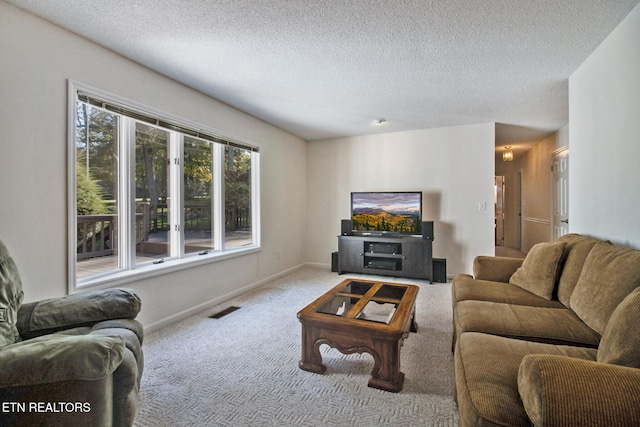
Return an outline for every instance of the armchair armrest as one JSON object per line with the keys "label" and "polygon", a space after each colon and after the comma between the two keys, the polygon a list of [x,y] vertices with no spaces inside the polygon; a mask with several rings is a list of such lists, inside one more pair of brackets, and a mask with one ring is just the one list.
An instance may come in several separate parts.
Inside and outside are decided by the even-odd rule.
{"label": "armchair armrest", "polygon": [[508,283],[511,276],[523,263],[524,259],[503,257],[479,256],[474,259],[473,268],[474,278],[480,280],[494,281]]}
{"label": "armchair armrest", "polygon": [[125,345],[122,337],[98,335],[87,335],[73,336],[56,334],[20,342],[6,346],[0,349],[0,388],[19,387],[73,380],[98,380],[112,374],[123,361],[125,349]]}
{"label": "armchair armrest", "polygon": [[629,426],[636,425],[640,417],[640,369],[563,356],[553,355],[532,354],[524,357],[519,367],[518,380],[518,388],[527,414],[535,426]]}
{"label": "armchair armrest", "polygon": [[101,321],[117,319],[135,319],[141,308],[141,300],[131,289],[115,288],[94,291],[22,304],[18,312],[17,321],[17,327],[22,338],[26,339],[70,328],[81,326],[89,326]]}

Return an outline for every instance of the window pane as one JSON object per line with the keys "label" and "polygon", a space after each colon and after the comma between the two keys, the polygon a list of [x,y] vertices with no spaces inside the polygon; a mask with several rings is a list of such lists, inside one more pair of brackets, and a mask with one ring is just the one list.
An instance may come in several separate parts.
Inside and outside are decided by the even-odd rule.
{"label": "window pane", "polygon": [[[259,217],[259,211],[251,211],[259,205],[251,198],[259,189],[259,181],[254,181],[259,172],[259,156],[256,149],[225,141],[215,136],[215,131],[198,133],[202,131],[144,111],[127,107],[120,98],[89,94],[89,89],[69,82],[77,96],[69,105],[74,114],[68,155],[76,159],[70,163],[69,183],[75,191],[76,197],[69,200],[70,242],[69,263],[75,265],[70,285],[73,289],[108,284],[114,277],[126,281],[141,275],[183,264],[187,266],[200,258],[193,255],[208,251],[216,251],[202,260],[225,258],[224,249],[244,249],[252,251],[259,240],[253,220]],[[155,266],[163,258],[167,263]]]}
{"label": "window pane", "polygon": [[168,191],[168,178],[169,170],[168,166],[169,152],[169,132],[140,123],[136,123],[136,149],[135,153],[136,199],[136,264],[166,257],[170,254],[169,239],[169,224]]}
{"label": "window pane", "polygon": [[106,111],[78,102],[76,106],[76,117],[75,134],[76,156],[75,174],[76,180],[76,222],[77,226],[76,265],[76,279],[117,269],[118,265],[117,219],[118,203],[118,169],[117,116]]}
{"label": "window pane", "polygon": [[184,239],[185,243],[184,252],[188,253],[199,252],[214,249],[212,228],[213,224],[212,217],[212,194],[213,190],[212,145],[208,142],[184,136],[184,151],[183,171],[184,181],[183,185],[184,203]]}
{"label": "window pane", "polygon": [[252,244],[251,203],[251,152],[244,149],[226,146],[225,153],[225,248],[232,248],[244,246]]}

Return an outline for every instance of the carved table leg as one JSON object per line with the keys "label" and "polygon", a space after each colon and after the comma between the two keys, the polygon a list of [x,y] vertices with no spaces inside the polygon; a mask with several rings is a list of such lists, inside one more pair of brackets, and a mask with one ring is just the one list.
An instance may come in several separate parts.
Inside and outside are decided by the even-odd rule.
{"label": "carved table leg", "polygon": [[322,364],[322,357],[319,350],[319,345],[315,345],[319,338],[319,332],[315,327],[302,325],[302,356],[299,362],[299,368],[308,371],[321,374],[326,371],[326,366]]}
{"label": "carved table leg", "polygon": [[400,370],[400,350],[403,340],[393,341],[378,340],[373,343],[374,349],[371,353],[374,357],[375,364],[371,374],[373,374],[367,386],[393,392],[401,391],[404,379],[404,375]]}

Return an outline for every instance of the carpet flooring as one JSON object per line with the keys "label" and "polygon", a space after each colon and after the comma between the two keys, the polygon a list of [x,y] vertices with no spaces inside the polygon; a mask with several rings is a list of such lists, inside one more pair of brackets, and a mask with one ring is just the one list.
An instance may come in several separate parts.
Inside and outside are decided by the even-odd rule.
{"label": "carpet flooring", "polygon": [[[355,275],[338,275],[321,268],[303,267],[289,274],[204,312],[149,334],[144,343],[145,365],[135,426],[354,426],[457,426],[458,417],[453,398],[453,359],[451,351],[451,312],[450,283],[430,284],[426,281]],[[324,344],[321,348],[323,362],[327,367],[325,374],[315,374],[298,369],[301,347],[301,326],[296,316],[298,311],[342,280],[349,277],[415,284],[420,286],[416,307],[417,333],[411,333],[401,350],[401,371],[406,374],[402,392],[392,393],[367,387],[374,358],[367,353],[344,355]],[[232,306],[240,308],[216,319],[208,317]]]}

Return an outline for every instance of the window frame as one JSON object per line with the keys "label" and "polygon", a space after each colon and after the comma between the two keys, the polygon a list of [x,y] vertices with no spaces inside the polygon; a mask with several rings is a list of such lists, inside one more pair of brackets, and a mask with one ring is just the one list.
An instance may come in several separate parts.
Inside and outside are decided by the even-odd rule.
{"label": "window frame", "polygon": [[[260,180],[260,146],[254,143],[176,116],[70,79],[68,83],[68,190],[68,289],[70,294],[82,290],[117,286],[167,273],[221,261],[262,251],[261,245]],[[161,263],[131,264],[136,252],[131,240],[135,232],[135,203],[132,199],[135,195],[135,162],[130,159],[135,157],[135,142],[127,147],[124,176],[120,176],[119,186],[124,207],[118,211],[119,221],[124,225],[127,241],[120,244],[118,250],[125,252],[118,257],[126,257],[125,267],[82,278],[76,278],[77,251],[76,136],[76,117],[79,92],[116,105],[121,105],[132,111],[156,118],[170,126],[162,128],[170,132],[169,136],[174,142],[170,145],[177,149],[171,154],[183,158],[184,136],[198,137],[181,131],[181,129],[195,129],[215,139],[212,150],[223,151],[225,144],[251,151],[251,224],[252,244],[244,247],[225,249],[224,184],[224,160],[214,155],[213,168],[213,195],[212,225],[215,241],[214,249],[205,253],[184,253],[184,232],[177,232],[183,237],[170,244],[170,257]],[[177,192],[178,198],[173,203],[181,208],[169,218],[172,231],[176,223],[184,224],[183,164],[179,166],[170,179],[171,192]],[[119,122],[133,120],[125,114],[116,112]],[[119,140],[123,132],[131,131],[129,126],[118,126]],[[123,212],[131,213],[133,208],[134,215],[123,217]],[[175,125],[174,130],[169,127]]]}

